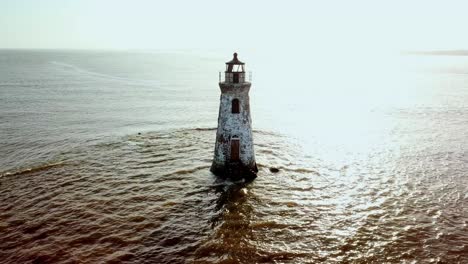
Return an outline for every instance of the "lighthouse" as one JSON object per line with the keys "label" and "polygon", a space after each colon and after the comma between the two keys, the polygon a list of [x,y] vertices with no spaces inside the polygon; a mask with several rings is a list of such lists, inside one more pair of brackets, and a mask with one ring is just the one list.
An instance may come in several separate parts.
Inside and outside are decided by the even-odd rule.
{"label": "lighthouse", "polygon": [[255,159],[252,130],[252,123],[250,111],[249,92],[251,85],[246,79],[245,64],[239,60],[235,52],[233,59],[226,63],[226,69],[224,73],[224,81],[220,73],[219,87],[221,91],[217,130],[213,162],[211,168],[211,170],[214,174],[233,179],[253,179],[258,171]]}

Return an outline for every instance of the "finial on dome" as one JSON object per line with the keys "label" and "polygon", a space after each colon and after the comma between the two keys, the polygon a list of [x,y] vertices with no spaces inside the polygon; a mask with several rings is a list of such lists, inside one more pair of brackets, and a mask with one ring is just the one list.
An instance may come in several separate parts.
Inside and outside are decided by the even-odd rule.
{"label": "finial on dome", "polygon": [[233,59],[230,61],[225,63],[228,64],[232,64],[243,65],[244,63],[238,60],[237,55],[238,55],[236,51],[233,55]]}

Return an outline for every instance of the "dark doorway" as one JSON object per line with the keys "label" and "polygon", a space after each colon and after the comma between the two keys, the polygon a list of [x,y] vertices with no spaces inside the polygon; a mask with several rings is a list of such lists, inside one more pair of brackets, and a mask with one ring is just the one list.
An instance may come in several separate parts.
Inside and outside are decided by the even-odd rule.
{"label": "dark doorway", "polygon": [[239,138],[231,138],[231,161],[239,161],[240,151],[240,142]]}
{"label": "dark doorway", "polygon": [[239,83],[239,73],[233,73],[233,83]]}

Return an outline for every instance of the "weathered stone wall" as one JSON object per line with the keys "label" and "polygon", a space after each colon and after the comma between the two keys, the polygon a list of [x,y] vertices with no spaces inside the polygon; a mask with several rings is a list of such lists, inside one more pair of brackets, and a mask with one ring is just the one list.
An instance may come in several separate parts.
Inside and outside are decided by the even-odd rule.
{"label": "weathered stone wall", "polygon": [[[256,170],[252,131],[251,126],[251,122],[249,96],[249,92],[251,84],[246,82],[237,84],[229,83],[220,83],[221,92],[217,134],[212,171],[224,171],[231,158],[231,143],[230,141],[231,137],[235,136],[239,137],[240,143],[240,160],[243,165],[251,169]],[[240,109],[239,113],[232,113],[232,99],[239,99]]]}

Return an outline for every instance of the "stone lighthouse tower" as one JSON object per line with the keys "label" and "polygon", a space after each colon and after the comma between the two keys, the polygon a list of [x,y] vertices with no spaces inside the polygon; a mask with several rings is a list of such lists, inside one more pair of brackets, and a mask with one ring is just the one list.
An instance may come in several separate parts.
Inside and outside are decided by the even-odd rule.
{"label": "stone lighthouse tower", "polygon": [[213,162],[210,170],[215,174],[235,179],[251,179],[255,177],[258,170],[255,159],[251,121],[249,98],[249,91],[252,84],[246,80],[245,64],[237,59],[237,53],[234,53],[233,59],[226,63],[226,68],[223,82],[220,74],[220,80],[219,84],[221,91],[217,131]]}

